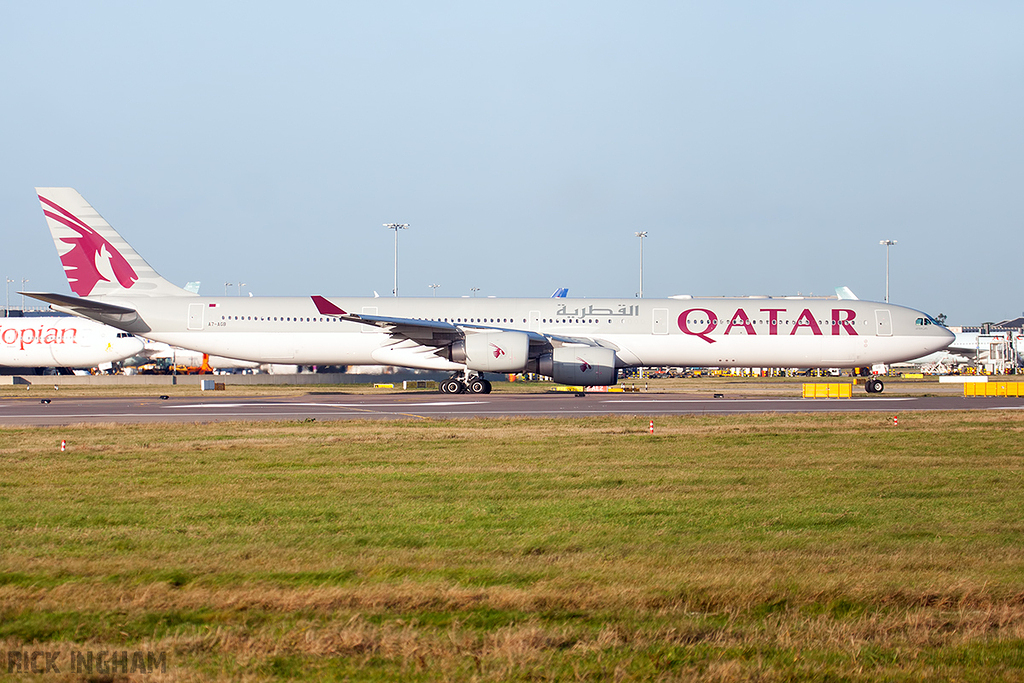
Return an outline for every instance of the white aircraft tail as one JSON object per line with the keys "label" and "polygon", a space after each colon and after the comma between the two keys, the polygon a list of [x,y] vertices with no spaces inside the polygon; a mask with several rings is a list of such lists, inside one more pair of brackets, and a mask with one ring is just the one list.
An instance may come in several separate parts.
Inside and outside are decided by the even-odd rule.
{"label": "white aircraft tail", "polygon": [[194,294],[176,286],[159,275],[99,214],[77,191],[71,188],[35,188],[72,291],[80,297],[97,296],[194,296]]}
{"label": "white aircraft tail", "polygon": [[839,300],[859,300],[857,296],[852,292],[849,287],[845,286],[841,286],[835,288],[836,293]]}

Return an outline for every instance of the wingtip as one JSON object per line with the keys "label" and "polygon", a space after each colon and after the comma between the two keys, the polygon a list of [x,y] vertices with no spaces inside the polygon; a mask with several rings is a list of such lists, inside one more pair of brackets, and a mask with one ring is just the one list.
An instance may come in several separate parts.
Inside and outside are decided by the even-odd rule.
{"label": "wingtip", "polygon": [[333,315],[337,316],[342,315],[347,315],[347,312],[332,303],[325,298],[319,295],[312,295],[312,299],[319,312],[324,315]]}

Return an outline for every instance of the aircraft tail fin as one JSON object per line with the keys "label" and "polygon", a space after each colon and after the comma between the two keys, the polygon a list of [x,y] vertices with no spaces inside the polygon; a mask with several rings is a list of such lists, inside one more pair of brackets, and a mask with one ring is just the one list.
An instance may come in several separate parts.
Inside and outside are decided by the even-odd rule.
{"label": "aircraft tail fin", "polygon": [[159,275],[102,217],[77,191],[71,188],[35,188],[72,291],[80,297],[95,296],[195,296],[190,292],[176,286]]}
{"label": "aircraft tail fin", "polygon": [[858,298],[849,288],[845,286],[837,287],[835,289],[838,299],[843,300],[858,300]]}

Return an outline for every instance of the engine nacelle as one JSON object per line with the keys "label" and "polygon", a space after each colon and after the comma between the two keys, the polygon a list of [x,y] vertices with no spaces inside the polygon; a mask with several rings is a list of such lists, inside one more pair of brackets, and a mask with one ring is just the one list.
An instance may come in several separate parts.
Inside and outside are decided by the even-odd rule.
{"label": "engine nacelle", "polygon": [[572,347],[564,346],[553,349],[553,353],[542,356],[537,363],[539,374],[550,376],[555,382],[570,385],[593,386],[614,384],[618,377],[615,350],[596,347]]}
{"label": "engine nacelle", "polygon": [[469,369],[480,372],[492,372],[501,373],[521,371],[525,369],[529,354],[529,335],[519,332],[485,332],[467,334],[465,340],[451,345],[450,360],[466,364]]}

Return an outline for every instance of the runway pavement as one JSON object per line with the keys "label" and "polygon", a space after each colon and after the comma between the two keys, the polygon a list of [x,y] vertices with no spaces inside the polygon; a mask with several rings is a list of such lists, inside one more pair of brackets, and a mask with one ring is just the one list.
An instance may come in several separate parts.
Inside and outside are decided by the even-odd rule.
{"label": "runway pavement", "polygon": [[116,423],[302,420],[401,419],[441,419],[518,416],[545,417],[582,417],[606,415],[660,416],[664,415],[872,411],[897,413],[910,411],[1024,409],[1024,398],[904,397],[859,397],[848,399],[756,398],[714,398],[692,394],[619,394],[595,393],[580,397],[569,394],[498,394],[480,395],[402,394],[390,395],[310,394],[293,398],[248,397],[244,398],[221,397],[213,399],[189,397],[161,399],[156,392],[152,398],[86,398],[51,396],[44,398],[11,398],[0,400],[0,425],[51,425]]}

